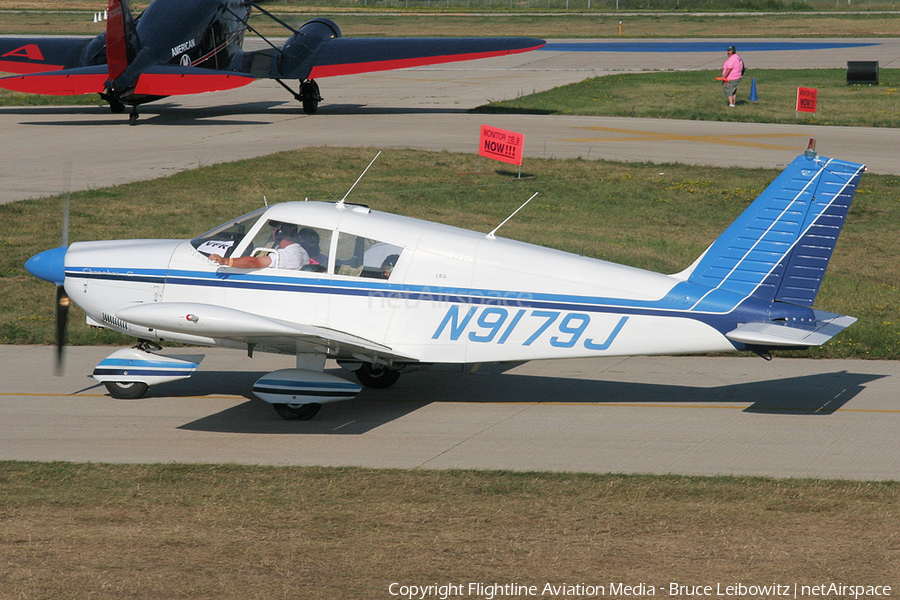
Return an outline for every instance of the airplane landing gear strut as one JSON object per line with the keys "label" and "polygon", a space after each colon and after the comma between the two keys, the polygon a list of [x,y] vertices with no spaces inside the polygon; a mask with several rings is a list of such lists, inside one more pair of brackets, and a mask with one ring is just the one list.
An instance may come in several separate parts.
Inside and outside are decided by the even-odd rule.
{"label": "airplane landing gear strut", "polygon": [[299,93],[294,93],[292,89],[280,79],[275,79],[278,83],[292,94],[297,101],[301,102],[304,113],[312,115],[317,111],[318,105],[323,99],[320,95],[317,83],[313,80],[306,79],[300,83]]}

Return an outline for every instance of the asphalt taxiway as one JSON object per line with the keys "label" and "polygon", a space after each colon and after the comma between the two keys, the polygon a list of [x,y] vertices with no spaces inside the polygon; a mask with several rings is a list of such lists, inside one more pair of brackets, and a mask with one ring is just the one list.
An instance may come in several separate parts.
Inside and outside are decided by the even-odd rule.
{"label": "asphalt taxiway", "polygon": [[68,348],[66,376],[51,377],[54,350],[46,347],[0,346],[0,459],[44,461],[234,463],[248,464],[480,469],[716,475],[720,474],[884,480],[900,479],[898,379],[900,363],[889,361],[850,361],[724,357],[640,357],[531,362],[502,373],[486,369],[476,373],[428,371],[405,374],[388,390],[364,390],[356,400],[327,404],[311,422],[283,422],[267,404],[252,397],[252,383],[268,371],[292,366],[290,357],[257,354],[251,361],[241,352],[216,349],[173,349],[170,353],[207,355],[193,379],[156,386],[142,400],[114,400],[87,373],[115,348]]}
{"label": "asphalt taxiway", "polygon": [[[366,390],[355,400],[326,406],[312,422],[284,422],[265,403],[251,398],[251,383],[268,371],[292,366],[291,358],[204,349],[208,356],[193,379],[154,387],[144,399],[126,402],[112,399],[88,375],[112,348],[69,348],[65,377],[53,377],[52,348],[0,345],[0,460],[62,460],[108,462],[228,462],[282,465],[349,465],[408,468],[456,468],[702,474],[735,474],[862,479],[899,479],[900,363],[883,361],[829,361],[667,357],[533,362],[500,374],[486,369],[478,373],[424,372],[407,374],[390,390]],[[469,115],[466,110],[490,100],[541,90],[606,72],[657,69],[719,69],[723,40],[711,40],[709,47],[676,52],[641,49],[556,49],[471,63],[322,80],[325,102],[317,115],[307,117],[276,83],[261,81],[240,90],[168,100],[144,107],[138,127],[128,127],[126,118],[95,107],[0,108],[0,133],[4,142],[0,179],[0,202],[147,179],[201,166],[298,148],[329,146],[475,151],[481,122],[525,133],[527,157],[572,157],[724,165],[775,166],[788,163],[815,137],[821,154],[866,163],[873,172],[900,173],[897,130],[524,115]],[[900,39],[882,39],[826,49],[785,48],[742,52],[753,68],[843,68],[848,60],[878,60],[884,69],[900,66]],[[760,40],[727,40],[739,46]]]}

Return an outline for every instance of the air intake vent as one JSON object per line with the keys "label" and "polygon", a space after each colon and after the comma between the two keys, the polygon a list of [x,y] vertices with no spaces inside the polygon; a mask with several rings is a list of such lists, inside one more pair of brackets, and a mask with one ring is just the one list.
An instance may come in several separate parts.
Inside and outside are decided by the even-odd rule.
{"label": "air intake vent", "polygon": [[114,316],[103,313],[102,316],[102,320],[106,323],[112,327],[124,331],[129,331],[128,323]]}

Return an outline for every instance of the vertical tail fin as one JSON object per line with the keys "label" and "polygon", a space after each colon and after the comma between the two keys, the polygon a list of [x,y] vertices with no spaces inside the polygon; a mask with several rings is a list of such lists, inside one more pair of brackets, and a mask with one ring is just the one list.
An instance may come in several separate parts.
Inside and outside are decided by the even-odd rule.
{"label": "vertical tail fin", "polygon": [[106,32],[106,49],[109,81],[113,81],[125,71],[133,57],[134,37],[134,23],[127,0],[108,0],[108,16]]}
{"label": "vertical tail fin", "polygon": [[771,301],[775,300],[811,307],[817,293],[865,165],[816,156],[814,150],[795,159],[710,247],[696,263],[687,280],[713,289],[696,303],[715,302],[718,290]]}

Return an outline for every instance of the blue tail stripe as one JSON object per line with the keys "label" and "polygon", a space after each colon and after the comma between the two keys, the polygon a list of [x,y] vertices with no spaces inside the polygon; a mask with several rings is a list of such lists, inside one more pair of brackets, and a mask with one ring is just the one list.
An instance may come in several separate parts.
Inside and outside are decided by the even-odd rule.
{"label": "blue tail stripe", "polygon": [[785,260],[781,282],[778,286],[774,296],[775,300],[807,306],[812,306],[819,289],[836,244],[841,229],[849,209],[861,172],[858,171],[849,181],[824,181],[829,187],[842,186],[833,192],[833,200],[810,226],[792,250]]}
{"label": "blue tail stripe", "polygon": [[690,275],[689,281],[714,289],[700,300],[693,309],[702,310],[717,302],[720,290],[770,300],[776,299],[810,306],[816,295],[862,171],[862,165],[829,159],[802,157],[794,160],[782,173],[714,243]]}

